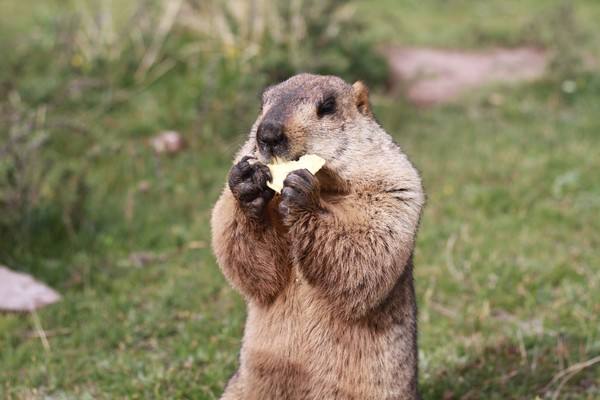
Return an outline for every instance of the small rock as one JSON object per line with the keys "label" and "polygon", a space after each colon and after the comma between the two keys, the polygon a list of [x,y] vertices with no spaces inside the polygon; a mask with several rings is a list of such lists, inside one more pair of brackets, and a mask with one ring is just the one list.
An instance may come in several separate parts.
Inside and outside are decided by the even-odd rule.
{"label": "small rock", "polygon": [[151,252],[142,251],[138,252],[135,252],[129,255],[129,263],[135,267],[141,268],[149,264],[157,262],[164,262],[168,257],[164,254],[158,254]]}
{"label": "small rock", "polygon": [[186,148],[186,142],[182,136],[178,132],[172,131],[165,131],[152,138],[150,141],[150,145],[151,145],[156,154],[170,154],[170,155],[178,153]]}
{"label": "small rock", "polygon": [[577,89],[577,85],[575,81],[569,80],[565,80],[567,81],[562,82],[561,89],[562,87],[563,92],[570,94],[574,93]]}
{"label": "small rock", "polygon": [[151,187],[151,186],[150,182],[146,180],[143,180],[139,182],[137,188],[138,192],[144,193],[148,192]]}
{"label": "small rock", "polygon": [[492,106],[497,106],[495,107],[501,106],[504,102],[504,97],[500,94],[496,92],[494,92],[489,96],[488,101]]}
{"label": "small rock", "polygon": [[0,266],[0,311],[19,312],[29,312],[59,301],[61,297],[59,293],[27,274],[13,271],[3,266]]}
{"label": "small rock", "polygon": [[207,243],[203,241],[190,241],[187,246],[189,250],[203,249],[208,247]]}

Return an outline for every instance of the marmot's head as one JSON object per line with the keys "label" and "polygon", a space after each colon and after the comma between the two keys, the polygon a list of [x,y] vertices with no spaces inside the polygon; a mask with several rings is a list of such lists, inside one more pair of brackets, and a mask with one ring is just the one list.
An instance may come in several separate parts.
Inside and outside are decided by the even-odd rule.
{"label": "marmot's head", "polygon": [[329,161],[337,158],[344,153],[349,144],[360,132],[361,121],[372,120],[368,96],[368,89],[360,81],[351,86],[338,77],[300,74],[281,83],[267,88],[262,95],[262,105],[260,114],[254,126],[251,136],[255,138],[257,156],[265,162],[269,162],[273,157],[289,160],[294,160],[305,154],[316,154]]}

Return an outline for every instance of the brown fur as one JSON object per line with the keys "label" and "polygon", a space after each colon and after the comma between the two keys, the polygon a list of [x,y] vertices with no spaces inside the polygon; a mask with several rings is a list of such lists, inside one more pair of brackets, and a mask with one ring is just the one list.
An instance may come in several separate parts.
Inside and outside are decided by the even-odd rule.
{"label": "brown fur", "polygon": [[[271,399],[374,399],[417,399],[417,321],[412,269],[412,252],[424,197],[419,176],[404,154],[372,117],[367,90],[363,84],[348,85],[339,78],[301,74],[265,91],[262,113],[251,131],[247,142],[236,157],[236,163],[245,155],[253,155],[264,164],[271,158],[256,148],[257,125],[265,118],[276,118],[284,123],[289,145],[285,158],[294,159],[309,152],[326,159],[326,167],[314,177],[300,174],[288,177],[286,185],[297,187],[305,195],[276,196],[268,202],[264,213],[252,216],[242,207],[230,188],[226,187],[213,212],[212,222],[214,251],[224,274],[247,301],[248,313],[238,371],[228,385],[222,399],[266,400]],[[329,94],[336,95],[336,113],[320,118],[316,116],[315,107]]]}

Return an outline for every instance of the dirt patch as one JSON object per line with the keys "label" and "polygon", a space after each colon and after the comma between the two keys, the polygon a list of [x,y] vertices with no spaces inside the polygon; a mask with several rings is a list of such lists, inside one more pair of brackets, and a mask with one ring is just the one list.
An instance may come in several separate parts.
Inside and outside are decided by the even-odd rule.
{"label": "dirt patch", "polygon": [[391,72],[391,82],[393,90],[404,90],[408,99],[418,105],[429,105],[450,102],[469,90],[492,83],[499,82],[510,83],[535,80],[544,74],[548,61],[548,57],[544,51],[538,48],[528,47],[509,49],[496,49],[483,51],[444,50],[427,48],[387,47],[383,52],[389,63]]}

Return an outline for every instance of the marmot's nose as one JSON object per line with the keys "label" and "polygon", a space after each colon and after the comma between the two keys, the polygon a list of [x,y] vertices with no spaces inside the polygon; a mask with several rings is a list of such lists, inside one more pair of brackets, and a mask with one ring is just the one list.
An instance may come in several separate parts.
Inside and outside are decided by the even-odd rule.
{"label": "marmot's nose", "polygon": [[285,140],[283,125],[281,123],[272,121],[263,121],[259,126],[257,130],[257,139],[259,143],[268,146],[273,147],[281,143]]}

